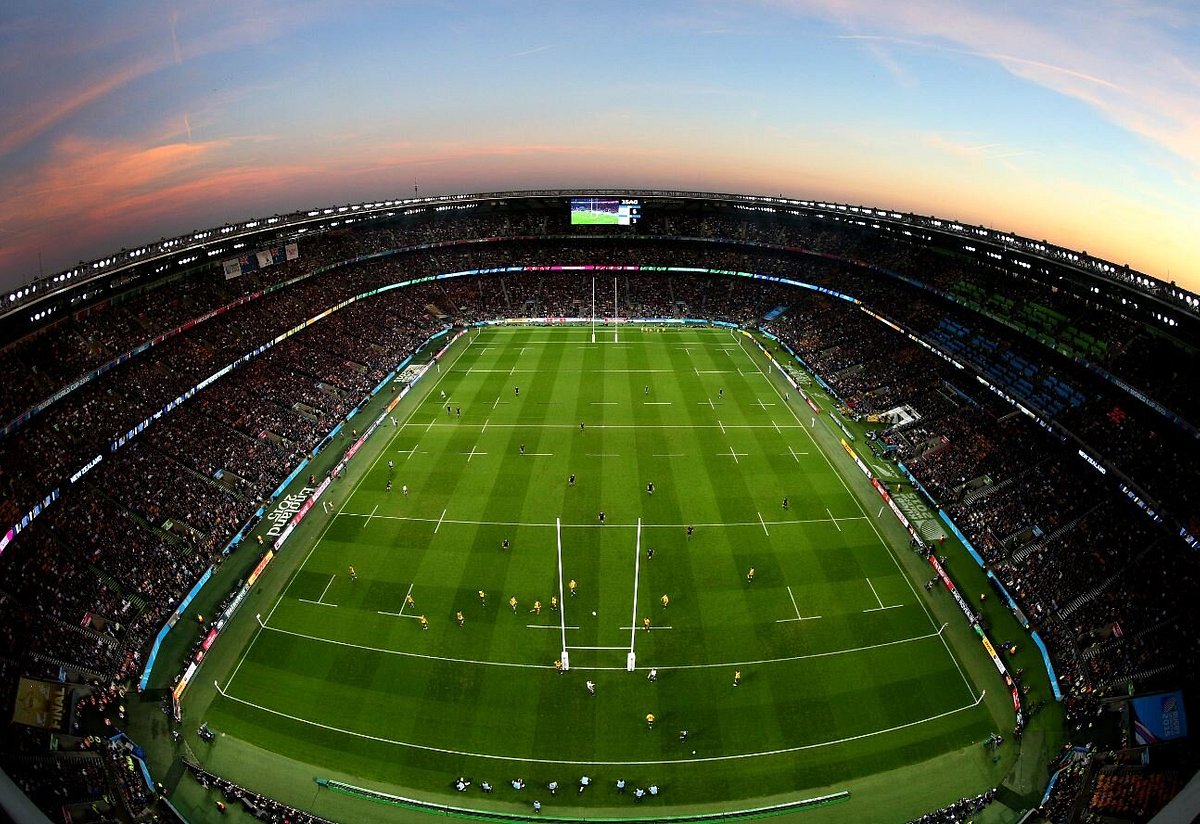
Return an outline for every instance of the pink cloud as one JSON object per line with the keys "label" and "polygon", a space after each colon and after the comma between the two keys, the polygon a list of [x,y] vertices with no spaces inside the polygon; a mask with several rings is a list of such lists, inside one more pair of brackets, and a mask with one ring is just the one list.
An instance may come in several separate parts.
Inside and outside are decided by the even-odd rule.
{"label": "pink cloud", "polygon": [[130,144],[103,143],[71,137],[57,142],[48,160],[11,178],[6,198],[0,201],[0,224],[5,230],[5,242],[0,248],[0,272],[31,271],[39,250],[46,250],[51,271],[67,265],[62,248],[95,250],[114,237],[129,237],[128,243],[145,242],[147,230],[158,232],[169,218],[184,220],[217,202],[249,204],[265,189],[278,190],[308,171],[297,165],[238,165],[234,160],[236,145],[230,142],[170,143],[146,148]]}
{"label": "pink cloud", "polygon": [[18,125],[5,129],[0,137],[0,157],[8,154],[43,134],[52,126],[64,120],[76,112],[155,70],[158,64],[151,60],[141,60],[118,68],[98,79],[92,79],[68,91],[61,97],[40,97],[23,111],[10,109],[3,120]]}
{"label": "pink cloud", "polygon": [[[15,79],[13,89],[23,88],[21,73],[30,74],[48,58],[59,64],[96,65],[71,80],[57,82],[22,101],[11,101],[0,113],[0,158],[44,136],[52,129],[88,107],[107,100],[138,81],[169,68],[209,55],[259,45],[282,37],[337,10],[319,3],[278,0],[243,0],[218,14],[209,12],[186,14],[175,10],[161,18],[111,16],[99,31],[88,29],[86,38],[59,37],[57,31],[39,36],[39,61],[19,60],[10,65]],[[23,78],[38,87],[50,75]],[[38,20],[26,24],[37,27]]]}

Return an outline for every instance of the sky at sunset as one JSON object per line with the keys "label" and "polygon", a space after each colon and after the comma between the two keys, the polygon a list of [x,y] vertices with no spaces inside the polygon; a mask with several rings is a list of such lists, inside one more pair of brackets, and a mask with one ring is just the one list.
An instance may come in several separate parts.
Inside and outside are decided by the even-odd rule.
{"label": "sky at sunset", "polygon": [[930,214],[1016,232],[1098,255],[1200,292],[1200,3],[1111,0],[997,3],[950,0],[663,0],[367,2],[291,0],[62,2],[58,0],[5,0],[0,5],[0,286],[8,287],[114,251],[199,228],[318,206],[426,194],[538,188],[661,187],[827,199]]}

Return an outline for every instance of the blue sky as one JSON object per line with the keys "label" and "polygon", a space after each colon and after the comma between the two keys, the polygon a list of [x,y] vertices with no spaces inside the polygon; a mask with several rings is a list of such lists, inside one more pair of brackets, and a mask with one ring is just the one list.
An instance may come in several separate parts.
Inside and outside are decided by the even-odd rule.
{"label": "blue sky", "polygon": [[1081,249],[1200,290],[1200,5],[1134,1],[987,3],[944,0],[744,0],[740,2],[338,2],[279,0],[90,3],[8,0],[0,12],[0,283],[6,286],[129,246],[219,223],[320,205],[407,195],[417,182],[425,194],[514,188],[616,186],[738,191],[837,200],[926,213],[1002,228]]}

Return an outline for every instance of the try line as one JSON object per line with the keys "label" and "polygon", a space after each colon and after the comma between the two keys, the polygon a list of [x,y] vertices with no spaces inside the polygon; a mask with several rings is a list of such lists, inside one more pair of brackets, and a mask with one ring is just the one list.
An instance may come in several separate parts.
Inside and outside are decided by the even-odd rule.
{"label": "try line", "polygon": [[641,766],[730,761],[788,754],[837,745],[881,735],[929,723],[980,706],[986,691],[973,702],[941,713],[883,729],[846,737],[779,749],[714,756],[652,760],[622,761],[573,760],[538,758],[466,751],[418,744],[337,727],[283,712],[233,696],[214,682],[214,687],[223,698],[281,718],[326,730],[368,740],[427,752],[501,760],[522,763],[586,766]]}
{"label": "try line", "polygon": [[[624,528],[649,529],[682,529],[689,526],[712,528],[751,527],[764,529],[768,526],[778,526],[816,524],[830,524],[830,518],[764,521],[761,517],[755,521],[733,522],[645,524],[639,518],[637,523],[624,523],[609,521],[602,525],[597,523],[557,524],[553,522],[511,522],[390,515],[367,514],[342,511],[337,513],[337,517],[363,518],[471,526],[504,526],[516,528],[544,528],[581,529],[602,528],[612,530]],[[867,515],[836,518],[840,522],[869,520]]]}
{"label": "try line", "polygon": [[[320,643],[361,650],[386,655],[432,661],[508,668],[545,670],[554,668],[552,664],[536,664],[450,657],[392,649],[326,638],[268,625],[260,617],[255,616],[262,630]],[[655,665],[658,670],[683,670],[745,667],[786,663],[865,652],[932,639],[941,636],[946,624],[935,632],[863,646],[775,658],[707,663],[664,665]],[[626,671],[624,666],[578,668],[594,671]],[[538,628],[558,629],[552,625],[532,625]]]}

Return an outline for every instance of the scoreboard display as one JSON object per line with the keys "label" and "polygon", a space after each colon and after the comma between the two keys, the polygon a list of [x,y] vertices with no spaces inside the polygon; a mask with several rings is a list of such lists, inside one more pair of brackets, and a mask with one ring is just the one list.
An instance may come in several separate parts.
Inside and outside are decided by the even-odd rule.
{"label": "scoreboard display", "polygon": [[628,226],[636,224],[640,216],[640,201],[635,199],[585,197],[578,197],[570,199],[570,225],[611,225]]}

